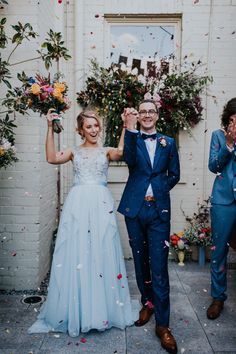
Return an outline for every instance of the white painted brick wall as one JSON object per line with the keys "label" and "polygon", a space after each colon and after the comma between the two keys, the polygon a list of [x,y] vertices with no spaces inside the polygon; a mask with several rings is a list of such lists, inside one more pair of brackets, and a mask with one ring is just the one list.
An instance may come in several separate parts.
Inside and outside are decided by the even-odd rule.
{"label": "white painted brick wall", "polygon": [[[50,263],[50,252],[52,235],[56,225],[56,180],[57,174],[54,167],[46,163],[44,147],[46,128],[45,118],[31,112],[29,116],[23,116],[17,115],[16,144],[20,161],[13,166],[1,171],[0,194],[0,221],[1,225],[0,232],[1,237],[0,256],[0,289],[34,289],[38,287],[48,271]],[[21,7],[18,1],[13,1],[3,10],[8,20],[8,25],[14,24],[18,21],[31,23],[40,36],[34,41],[24,44],[14,55],[12,62],[39,56],[35,51],[38,47],[39,43],[43,41],[49,28],[55,29],[58,20],[56,8],[59,4],[40,1],[21,0]],[[33,61],[14,67],[16,71],[25,70],[27,74],[33,75],[38,71],[45,73],[45,69],[39,61]]]}
{"label": "white painted brick wall", "polygon": [[[194,139],[189,137],[186,133],[181,133],[179,139],[182,175],[180,183],[171,191],[172,201],[172,231],[179,232],[185,225],[185,219],[182,210],[190,217],[197,208],[197,203],[207,198],[211,191],[214,176],[207,169],[210,138],[212,130],[217,129],[220,124],[220,116],[223,106],[227,100],[236,95],[235,81],[236,77],[234,61],[236,50],[236,35],[232,34],[235,29],[236,4],[234,0],[201,0],[196,4],[188,0],[171,1],[161,0],[152,1],[132,0],[125,3],[121,0],[101,0],[97,1],[89,0],[83,2],[83,40],[80,41],[80,45],[83,49],[83,59],[79,58],[84,64],[84,68],[86,72],[91,57],[96,57],[102,65],[105,61],[104,44],[104,14],[137,14],[142,13],[153,14],[182,14],[181,55],[191,55],[191,60],[201,60],[208,68],[208,74],[213,76],[214,82],[210,88],[208,97],[203,96],[204,111],[203,116],[204,120],[197,126],[193,130]],[[122,238],[122,242],[126,256],[130,256],[130,250],[127,241],[127,236],[122,217],[118,216],[119,225]],[[117,204],[125,184],[111,181],[110,186]],[[215,95],[217,99],[216,105],[210,95]],[[122,171],[119,178],[123,178],[124,174]],[[99,14],[99,18],[95,18],[95,14]],[[92,37],[89,32],[95,33]],[[76,82],[77,87],[81,86]]]}
{"label": "white painted brick wall", "polygon": [[[207,96],[203,96],[204,110],[204,120],[193,129],[194,139],[182,132],[179,139],[182,175],[180,182],[171,193],[172,199],[172,231],[179,232],[185,225],[185,219],[182,210],[190,217],[197,208],[197,202],[207,198],[210,193],[214,176],[208,171],[207,166],[211,132],[219,127],[222,108],[226,101],[236,95],[234,61],[236,50],[235,22],[236,12],[236,0],[201,0],[196,4],[188,0],[131,0],[124,5],[124,0],[86,0],[78,2],[71,0],[59,6],[56,2],[22,0],[20,8],[17,0],[12,0],[4,10],[11,23],[20,19],[33,23],[41,37],[35,44],[26,45],[23,51],[19,52],[19,58],[24,58],[24,53],[31,54],[50,27],[63,31],[65,42],[73,56],[69,64],[61,63],[62,71],[66,73],[66,79],[70,88],[70,98],[75,101],[75,92],[82,88],[90,59],[95,56],[103,66],[105,61],[104,24],[104,14],[142,14],[182,14],[181,55],[191,55],[191,60],[201,59],[207,66],[209,75],[213,75],[214,81]],[[38,286],[48,269],[50,261],[49,255],[52,232],[55,228],[56,206],[56,167],[47,164],[44,157],[45,121],[34,114],[29,117],[17,117],[19,124],[17,131],[17,145],[19,152],[20,162],[5,171],[1,171],[0,194],[0,217],[1,246],[0,277],[1,287],[8,289],[13,288],[34,288]],[[64,131],[61,137],[61,148],[81,143],[75,132],[75,119],[79,109],[74,105],[67,113],[64,122]],[[110,186],[117,206],[127,177],[127,170],[123,167],[112,167],[109,173]],[[72,183],[73,176],[71,163],[61,166],[62,205]],[[125,257],[131,256],[126,229],[121,215],[117,215]],[[41,68],[35,61],[21,66],[30,74]],[[16,250],[16,257],[10,254]],[[216,96],[216,104],[211,95]],[[114,174],[114,170],[119,170],[119,174]],[[95,14],[99,14],[99,18],[95,18]]]}

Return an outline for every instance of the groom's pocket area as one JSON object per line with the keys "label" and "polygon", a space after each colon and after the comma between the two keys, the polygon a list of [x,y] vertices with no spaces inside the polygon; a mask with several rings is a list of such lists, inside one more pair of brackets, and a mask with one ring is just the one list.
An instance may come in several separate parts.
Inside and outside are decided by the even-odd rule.
{"label": "groom's pocket area", "polygon": [[171,216],[170,205],[170,203],[169,202],[161,203],[159,204],[157,200],[156,206],[160,219],[164,221],[169,221]]}

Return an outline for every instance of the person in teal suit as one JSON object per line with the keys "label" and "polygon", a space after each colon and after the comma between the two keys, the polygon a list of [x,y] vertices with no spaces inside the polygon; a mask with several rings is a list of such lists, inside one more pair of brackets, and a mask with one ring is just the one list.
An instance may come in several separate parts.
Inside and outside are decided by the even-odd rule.
{"label": "person in teal suit", "polygon": [[209,170],[216,174],[211,197],[211,215],[212,237],[213,243],[211,255],[211,294],[213,299],[211,304],[207,310],[207,317],[212,320],[219,317],[224,306],[224,302],[227,298],[226,292],[227,288],[227,279],[226,275],[227,269],[227,257],[230,239],[236,222],[236,98],[233,98],[227,102],[224,108],[221,120],[222,128],[217,130],[212,133],[209,158]]}
{"label": "person in teal suit", "polygon": [[[169,328],[170,305],[169,298],[168,253],[168,244],[170,232],[170,190],[179,182],[180,174],[179,157],[174,139],[156,132],[156,123],[158,119],[158,108],[153,100],[144,100],[139,106],[139,112],[129,108],[125,111],[123,118],[126,129],[124,143],[124,159],[129,169],[129,176],[118,210],[125,218],[134,260],[137,284],[141,294],[142,307],[139,318],[135,323],[136,326],[141,326],[148,322],[154,311],[156,323],[156,335],[160,338],[161,344],[169,353],[177,353],[177,344]],[[140,131],[135,130],[137,119],[140,125]]]}

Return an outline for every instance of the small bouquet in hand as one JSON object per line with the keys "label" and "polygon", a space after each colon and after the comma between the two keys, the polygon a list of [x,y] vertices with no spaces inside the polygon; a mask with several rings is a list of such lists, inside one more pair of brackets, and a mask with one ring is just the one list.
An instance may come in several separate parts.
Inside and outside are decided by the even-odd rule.
{"label": "small bouquet in hand", "polygon": [[24,83],[24,101],[26,100],[28,107],[35,112],[39,112],[41,114],[46,115],[50,108],[54,108],[56,114],[58,114],[58,118],[53,121],[53,128],[54,132],[59,133],[63,130],[61,123],[61,119],[60,114],[70,108],[70,102],[67,96],[68,87],[65,82],[61,82],[59,77],[57,74],[51,82],[50,78],[50,74],[48,77],[44,77],[38,74],[34,77],[27,78]]}

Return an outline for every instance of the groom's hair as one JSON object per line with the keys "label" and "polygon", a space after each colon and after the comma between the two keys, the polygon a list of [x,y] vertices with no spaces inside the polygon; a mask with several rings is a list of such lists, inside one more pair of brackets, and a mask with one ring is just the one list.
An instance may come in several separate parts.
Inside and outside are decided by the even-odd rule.
{"label": "groom's hair", "polygon": [[229,124],[230,118],[232,115],[236,114],[236,97],[228,101],[224,107],[221,119],[222,126],[227,130]]}
{"label": "groom's hair", "polygon": [[150,99],[146,99],[142,100],[140,103],[139,101],[139,106],[144,103],[152,103],[154,105],[157,112],[158,114],[159,112],[159,110],[154,100]]}

